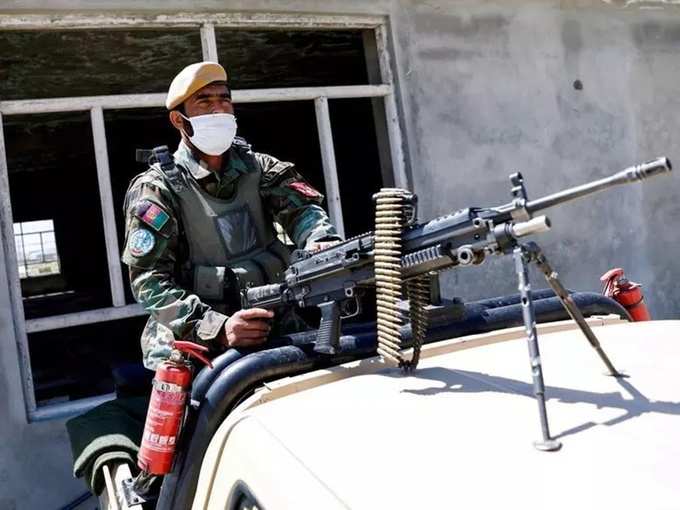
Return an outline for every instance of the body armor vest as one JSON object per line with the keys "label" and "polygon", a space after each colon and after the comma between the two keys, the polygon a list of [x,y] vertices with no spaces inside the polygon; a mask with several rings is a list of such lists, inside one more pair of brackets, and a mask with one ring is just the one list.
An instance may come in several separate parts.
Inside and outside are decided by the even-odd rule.
{"label": "body armor vest", "polygon": [[235,279],[228,274],[231,270],[236,277],[236,282],[241,289],[251,285],[260,285],[280,281],[289,261],[289,249],[276,237],[271,216],[264,208],[259,192],[262,170],[244,142],[235,142],[234,150],[238,150],[241,157],[248,167],[248,172],[238,178],[233,196],[226,200],[212,196],[203,189],[190,172],[172,163],[172,167],[180,171],[173,173],[170,165],[158,164],[175,191],[184,232],[189,248],[189,275],[193,282],[187,282],[195,293],[207,301],[225,302],[225,288]]}

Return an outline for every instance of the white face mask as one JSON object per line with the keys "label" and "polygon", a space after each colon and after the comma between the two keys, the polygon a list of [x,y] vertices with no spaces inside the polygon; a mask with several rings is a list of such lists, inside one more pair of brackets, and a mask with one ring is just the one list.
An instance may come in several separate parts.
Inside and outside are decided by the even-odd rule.
{"label": "white face mask", "polygon": [[237,128],[236,120],[234,115],[229,113],[207,114],[188,118],[181,114],[191,125],[193,130],[193,136],[189,136],[191,143],[198,149],[205,154],[215,156],[223,154],[231,145],[236,134]]}

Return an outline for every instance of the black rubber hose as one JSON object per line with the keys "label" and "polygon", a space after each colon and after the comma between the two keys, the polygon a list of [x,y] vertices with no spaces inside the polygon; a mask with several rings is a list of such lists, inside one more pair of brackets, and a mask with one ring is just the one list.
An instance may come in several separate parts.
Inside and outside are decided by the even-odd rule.
{"label": "black rubber hose", "polygon": [[[450,333],[450,339],[468,334],[481,333],[505,327],[519,326],[523,323],[521,307],[507,308],[520,303],[520,294],[508,295],[465,303],[465,318],[460,321],[455,321],[445,327],[437,328],[438,333],[436,338],[441,339],[440,335]],[[213,360],[213,369],[205,368],[201,370],[193,382],[192,391],[192,400],[200,402],[211,384],[224,368],[254,350],[230,349]],[[613,300],[599,294],[590,292],[570,293],[585,316],[600,314],[616,314],[627,320],[631,319],[623,307]],[[569,318],[551,289],[541,289],[533,292],[538,322],[547,322]],[[287,335],[271,343],[281,345],[304,345],[313,343],[316,339],[316,329]],[[376,326],[375,322],[350,324],[342,329],[345,336],[364,337],[375,334]],[[411,335],[410,328],[406,327],[404,331],[404,341],[410,340]]]}
{"label": "black rubber hose", "polygon": [[[445,326],[434,328],[428,332],[428,342],[488,332],[510,327],[520,326],[524,324],[522,314],[522,304],[516,304],[494,308],[490,308],[474,303],[466,304],[466,314],[464,320],[451,323]],[[624,320],[631,320],[630,316],[623,306],[615,301],[600,294],[592,292],[578,292],[570,295],[585,317],[596,315],[617,315]],[[542,323],[570,319],[568,314],[557,297],[534,300],[534,305],[537,322]],[[410,325],[405,327],[402,335],[405,340],[411,339]]]}
{"label": "black rubber hose", "polygon": [[200,403],[213,382],[225,368],[237,360],[243,357],[245,351],[234,348],[231,348],[212,360],[212,368],[208,367],[203,367],[199,372],[193,381],[192,385],[191,400]]}
{"label": "black rubber hose", "polygon": [[[203,367],[196,376],[192,384],[192,400],[200,403],[213,382],[225,368],[244,356],[257,351],[253,349],[247,349],[231,348],[212,360],[213,367]],[[356,323],[347,328],[343,328],[343,336],[340,341],[346,345],[345,350],[349,349],[349,342],[355,342],[358,349],[364,349],[368,347],[371,336],[375,336],[375,321],[365,323]],[[267,347],[272,348],[287,345],[294,345],[301,346],[313,344],[316,340],[318,330],[310,330],[287,335],[270,341]],[[375,348],[375,342],[372,347]]]}
{"label": "black rubber hose", "polygon": [[[481,306],[485,308],[496,308],[520,303],[521,299],[521,295],[517,293],[512,295],[494,297],[465,303],[465,307],[472,306],[474,307]],[[544,289],[532,290],[532,300],[539,300],[554,297],[556,296],[551,288]]]}

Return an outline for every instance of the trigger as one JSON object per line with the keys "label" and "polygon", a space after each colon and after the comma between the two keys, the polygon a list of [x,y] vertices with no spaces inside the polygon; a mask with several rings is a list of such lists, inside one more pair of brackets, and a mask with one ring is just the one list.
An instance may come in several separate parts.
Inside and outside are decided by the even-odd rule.
{"label": "trigger", "polygon": [[356,296],[351,299],[343,300],[340,307],[341,309],[341,319],[350,318],[358,315],[361,311],[361,303],[358,297]]}

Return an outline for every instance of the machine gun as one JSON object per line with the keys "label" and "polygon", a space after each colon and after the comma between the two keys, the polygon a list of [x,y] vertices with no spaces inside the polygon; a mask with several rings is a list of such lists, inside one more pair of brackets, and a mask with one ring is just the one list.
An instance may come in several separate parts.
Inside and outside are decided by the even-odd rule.
{"label": "machine gun", "polygon": [[[541,450],[557,450],[562,445],[550,437],[545,407],[544,387],[527,264],[535,262],[569,314],[576,322],[613,377],[623,376],[614,367],[538,245],[532,242],[522,243],[524,237],[550,230],[550,220],[540,213],[550,208],[615,186],[639,181],[672,171],[669,159],[662,158],[627,168],[611,176],[534,200],[529,201],[522,176],[519,172],[510,176],[513,200],[507,204],[490,208],[470,207],[418,225],[416,196],[403,189],[389,188],[376,193],[376,230],[356,237],[316,253],[297,251],[281,283],[248,288],[241,293],[243,308],[259,307],[269,309],[293,305],[301,307],[318,306],[322,314],[315,349],[318,354],[334,354],[338,346],[341,319],[356,314],[360,308],[360,289],[375,285],[377,297],[378,353],[409,371],[415,368],[427,326],[426,306],[430,297],[430,282],[436,272],[458,266],[480,265],[489,255],[513,255],[523,307],[523,318],[527,332],[534,390],[538,402],[543,438],[534,444]],[[411,360],[405,359],[400,339],[401,313],[398,306],[404,288],[409,299],[414,342]]]}

